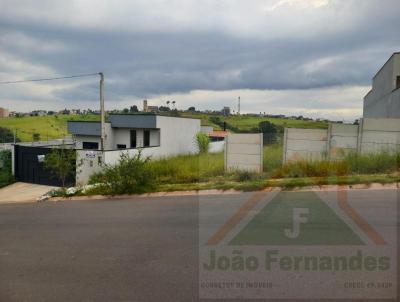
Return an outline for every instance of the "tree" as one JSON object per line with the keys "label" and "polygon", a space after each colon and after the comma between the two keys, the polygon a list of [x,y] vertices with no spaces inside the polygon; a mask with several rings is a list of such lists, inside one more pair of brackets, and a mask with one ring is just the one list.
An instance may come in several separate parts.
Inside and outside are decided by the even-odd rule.
{"label": "tree", "polygon": [[159,109],[160,112],[169,112],[171,109],[169,107],[165,106],[160,106]]}
{"label": "tree", "polygon": [[51,170],[54,175],[60,180],[62,184],[62,188],[65,188],[66,182],[68,178],[75,175],[76,167],[76,154],[75,150],[71,149],[67,149],[63,144],[60,149],[53,149],[50,153],[45,156],[44,163],[44,168]]}
{"label": "tree", "polygon": [[271,144],[275,142],[276,142],[278,131],[278,127],[272,123],[268,121],[263,121],[259,123],[259,129],[263,134],[263,141],[264,145]]}
{"label": "tree", "polygon": [[32,136],[33,141],[40,141],[40,134],[38,133],[33,133]]}
{"label": "tree", "polygon": [[129,109],[127,108],[125,108],[121,111],[126,114],[127,113],[129,113]]}
{"label": "tree", "polygon": [[[9,143],[14,142],[14,135],[12,131],[10,129],[6,128],[0,127],[0,143]],[[20,141],[17,137],[16,141],[18,142]]]}
{"label": "tree", "polygon": [[134,105],[130,107],[129,112],[132,113],[139,112],[138,107],[135,105]]}
{"label": "tree", "polygon": [[188,111],[195,112],[196,110],[194,106],[192,106],[188,108]]}

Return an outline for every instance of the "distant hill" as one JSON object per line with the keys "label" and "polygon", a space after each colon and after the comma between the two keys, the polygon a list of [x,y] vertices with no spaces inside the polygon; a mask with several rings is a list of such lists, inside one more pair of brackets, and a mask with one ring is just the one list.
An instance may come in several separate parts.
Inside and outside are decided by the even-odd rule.
{"label": "distant hill", "polygon": [[34,135],[37,140],[59,139],[67,135],[67,120],[100,120],[98,115],[58,115],[54,116],[40,116],[30,117],[8,118],[0,119],[0,127],[8,128],[12,130],[17,129],[17,137],[22,141],[30,141],[34,140]]}
{"label": "distant hill", "polygon": [[[93,121],[100,120],[99,115],[56,115],[54,116],[30,117],[10,118],[0,119],[0,127],[4,127],[12,130],[17,129],[17,136],[22,141],[31,141],[35,139],[44,140],[61,138],[67,135],[67,120],[84,120]],[[222,126],[212,121],[218,118],[221,122],[225,121],[234,128],[242,130],[249,130],[258,126],[259,122],[267,120],[277,125],[284,127],[315,128],[324,129],[328,127],[328,122],[323,122],[278,118],[269,118],[241,115],[243,116],[233,116],[225,117],[221,115],[192,112],[183,112],[179,115],[186,117],[200,118],[202,121],[202,125],[207,125],[212,126],[216,129],[221,129]]]}

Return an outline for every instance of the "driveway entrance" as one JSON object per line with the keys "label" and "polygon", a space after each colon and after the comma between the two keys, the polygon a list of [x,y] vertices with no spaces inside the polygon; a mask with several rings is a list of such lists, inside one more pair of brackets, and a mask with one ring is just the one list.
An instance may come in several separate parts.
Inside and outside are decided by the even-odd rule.
{"label": "driveway entrance", "polygon": [[42,185],[27,183],[23,183],[19,182],[0,189],[0,204],[5,203],[31,202],[35,202],[39,197],[45,194],[56,187]]}

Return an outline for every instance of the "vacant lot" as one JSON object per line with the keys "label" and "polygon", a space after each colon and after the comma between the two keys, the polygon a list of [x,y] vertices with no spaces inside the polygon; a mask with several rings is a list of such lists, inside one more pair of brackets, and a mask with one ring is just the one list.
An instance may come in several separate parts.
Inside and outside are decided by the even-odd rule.
{"label": "vacant lot", "polygon": [[17,133],[17,137],[22,141],[32,141],[34,135],[39,135],[39,140],[57,139],[64,137],[67,133],[67,120],[95,120],[99,119],[99,116],[93,115],[75,116],[77,115],[56,115],[54,116],[30,117],[10,118],[0,119],[0,127],[8,128],[12,130],[16,129]]}

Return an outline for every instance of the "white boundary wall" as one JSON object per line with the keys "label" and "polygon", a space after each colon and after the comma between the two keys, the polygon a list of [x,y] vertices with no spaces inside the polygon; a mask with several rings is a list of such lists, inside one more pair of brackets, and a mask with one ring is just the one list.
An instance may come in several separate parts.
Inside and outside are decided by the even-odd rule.
{"label": "white boundary wall", "polygon": [[216,153],[223,152],[225,148],[225,141],[218,141],[214,142],[210,142],[209,147],[209,153]]}
{"label": "white boundary wall", "polygon": [[312,160],[318,160],[322,159],[326,155],[327,147],[327,130],[321,129],[305,129],[289,128],[285,128],[284,137],[284,162],[291,160],[297,160],[301,159]]}
{"label": "white boundary wall", "polygon": [[301,159],[310,160],[319,160],[323,159],[334,160],[339,160],[351,152],[356,152],[362,154],[375,153],[385,151],[389,152],[400,151],[400,119],[379,119],[365,118],[360,120],[360,125],[338,124],[331,123],[328,129],[305,129],[285,128],[283,155],[284,162]]}
{"label": "white boundary wall", "polygon": [[225,170],[229,171],[232,170],[239,170],[254,171],[260,173],[263,171],[263,137],[262,133],[258,134],[230,134],[226,137],[225,150]]}
{"label": "white boundary wall", "polygon": [[93,150],[76,150],[76,157],[77,155],[76,164],[76,185],[78,186],[87,184],[91,175],[95,173],[100,172],[102,168],[103,158],[103,154],[101,151]]}
{"label": "white boundary wall", "polygon": [[361,120],[359,128],[359,140],[358,149],[361,154],[373,153],[385,151],[392,152],[396,151],[400,151],[400,119],[379,119],[367,118]]}
{"label": "white boundary wall", "polygon": [[329,150],[328,154],[328,159],[335,160],[341,159],[345,157],[349,153],[357,151],[358,137],[358,125],[344,124],[329,124],[328,132],[327,150]]}

